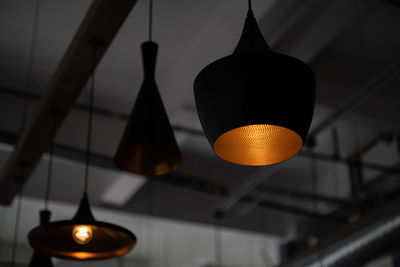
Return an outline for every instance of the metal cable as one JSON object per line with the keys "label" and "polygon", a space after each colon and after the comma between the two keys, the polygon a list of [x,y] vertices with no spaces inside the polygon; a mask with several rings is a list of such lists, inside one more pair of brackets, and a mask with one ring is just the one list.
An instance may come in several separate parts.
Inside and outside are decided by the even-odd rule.
{"label": "metal cable", "polygon": [[[311,159],[311,173],[312,191],[315,195],[316,194],[318,190],[317,171],[316,161],[313,159]],[[318,221],[314,219],[313,221],[314,227],[314,233],[317,239],[317,243],[316,248],[317,246],[317,252],[318,262],[320,267],[323,267],[321,254],[319,253],[320,245],[319,235],[320,233],[319,223]],[[318,211],[318,203],[316,199],[313,203],[313,209],[316,214]]]}
{"label": "metal cable", "polygon": [[45,210],[48,210],[48,204],[50,197],[51,182],[53,163],[54,142],[52,139],[49,149],[49,158],[48,169],[45,194],[45,204],[44,206]]}
{"label": "metal cable", "polygon": [[153,19],[153,0],[149,0],[149,33],[148,31],[149,37],[149,41],[152,41]]}
{"label": "metal cable", "polygon": [[217,222],[215,226],[214,238],[215,254],[215,266],[217,267],[221,267],[222,265],[222,243],[221,232],[221,228],[220,224],[219,219],[215,219],[217,220]]}
{"label": "metal cable", "polygon": [[20,131],[22,132],[26,123],[28,110],[29,99],[29,95],[32,77],[33,68],[34,60],[34,56],[36,48],[36,43],[38,27],[39,17],[40,14],[41,0],[37,0],[35,6],[34,17],[33,22],[33,26],[31,38],[29,55],[27,75],[25,88],[24,95],[25,100],[23,104],[22,115],[21,120]]}
{"label": "metal cable", "polygon": [[19,229],[21,215],[22,203],[22,179],[20,179],[18,185],[17,202],[16,219],[14,231],[13,242],[12,247],[11,262],[10,266],[13,267],[15,266],[15,264],[17,249],[18,245]]}
{"label": "metal cable", "polygon": [[92,72],[90,84],[89,108],[88,115],[87,137],[86,150],[85,172],[84,185],[84,192],[87,193],[88,187],[89,172],[90,158],[91,141],[92,129],[93,106],[94,98],[95,76],[95,67],[96,51],[97,49],[94,44],[92,47]]}

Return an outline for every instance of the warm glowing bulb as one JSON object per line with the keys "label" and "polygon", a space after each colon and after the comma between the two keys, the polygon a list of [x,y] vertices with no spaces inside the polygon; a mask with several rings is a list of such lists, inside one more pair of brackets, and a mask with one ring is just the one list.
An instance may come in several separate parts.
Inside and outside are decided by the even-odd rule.
{"label": "warm glowing bulb", "polygon": [[73,228],[72,235],[75,242],[79,244],[84,245],[90,242],[93,236],[93,231],[91,226],[85,225],[78,225]]}

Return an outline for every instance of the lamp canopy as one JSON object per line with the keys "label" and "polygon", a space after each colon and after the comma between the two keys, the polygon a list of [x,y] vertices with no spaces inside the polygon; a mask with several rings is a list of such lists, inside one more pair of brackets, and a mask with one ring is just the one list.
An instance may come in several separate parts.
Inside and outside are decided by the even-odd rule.
{"label": "lamp canopy", "polygon": [[148,41],[142,44],[142,50],[144,73],[144,80],[127,124],[125,130],[114,158],[114,162],[118,168],[130,172],[147,175],[162,175],[170,172],[178,168],[182,161],[181,155],[176,140],[154,78],[156,61],[158,46],[155,42]]}
{"label": "lamp canopy", "polygon": [[312,70],[303,62],[293,57],[272,51],[262,36],[253,12],[249,9],[241,38],[233,54],[218,60],[208,65],[199,73],[194,82],[194,92],[196,105],[201,124],[207,138],[217,156],[231,163],[257,166],[274,164],[288,159],[295,155],[301,150],[312,120],[315,98],[315,78]]}
{"label": "lamp canopy", "polygon": [[89,202],[86,193],[85,193],[81,201],[77,212],[72,220],[59,221],[45,224],[35,228],[29,232],[28,236],[29,244],[37,252],[44,255],[54,257],[75,260],[92,260],[107,259],[121,256],[127,254],[136,244],[136,236],[128,230],[119,226],[95,220],[90,208]]}

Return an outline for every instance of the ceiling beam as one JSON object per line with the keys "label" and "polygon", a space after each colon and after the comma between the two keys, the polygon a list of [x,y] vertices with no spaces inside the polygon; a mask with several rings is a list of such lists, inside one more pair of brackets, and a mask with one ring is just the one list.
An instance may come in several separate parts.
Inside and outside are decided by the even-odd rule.
{"label": "ceiling beam", "polygon": [[48,147],[55,134],[59,128],[91,75],[93,65],[92,51],[88,44],[88,40],[99,37],[105,44],[97,51],[95,61],[96,66],[111,43],[135,4],[137,0],[120,0],[116,1],[102,0],[94,0],[86,14],[69,46],[57,68],[33,113],[30,117],[12,153],[0,173],[0,204],[10,204],[17,192],[19,182],[24,182],[28,179],[40,160],[42,155]]}

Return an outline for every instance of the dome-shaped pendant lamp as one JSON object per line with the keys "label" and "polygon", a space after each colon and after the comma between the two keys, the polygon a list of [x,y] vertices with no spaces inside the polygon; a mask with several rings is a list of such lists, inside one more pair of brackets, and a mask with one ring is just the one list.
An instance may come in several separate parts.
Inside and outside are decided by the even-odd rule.
{"label": "dome-shaped pendant lamp", "polygon": [[151,28],[152,0],[150,0],[150,17],[149,41],[142,44],[142,52],[144,72],[144,79],[123,135],[116,153],[114,157],[114,161],[117,167],[123,170],[134,173],[148,175],[162,175],[170,172],[178,168],[182,161],[181,155],[175,137],[155,81],[155,69],[158,45],[151,41]]}
{"label": "dome-shaped pendant lamp", "polygon": [[[31,246],[37,252],[47,256],[76,260],[92,260],[107,259],[122,256],[128,253],[136,244],[136,236],[128,230],[119,226],[104,222],[96,221],[91,211],[87,195],[89,171],[92,122],[94,91],[94,73],[91,80],[90,100],[88,122],[88,134],[87,138],[84,192],[77,212],[72,220],[58,221],[45,224],[35,228],[28,233],[28,239]],[[90,44],[94,49],[103,43],[99,40],[90,40]],[[93,61],[93,72],[95,68],[94,59]]]}
{"label": "dome-shaped pendant lamp", "polygon": [[249,0],[249,10],[241,38],[233,54],[218,60],[205,67],[197,76],[194,83],[194,92],[197,109],[201,124],[207,138],[217,156],[231,163],[257,166],[274,164],[291,158],[301,150],[312,120],[315,98],[315,78],[312,70],[304,63],[297,59],[290,56],[274,52],[269,48],[260,31],[251,9],[251,4]]}

